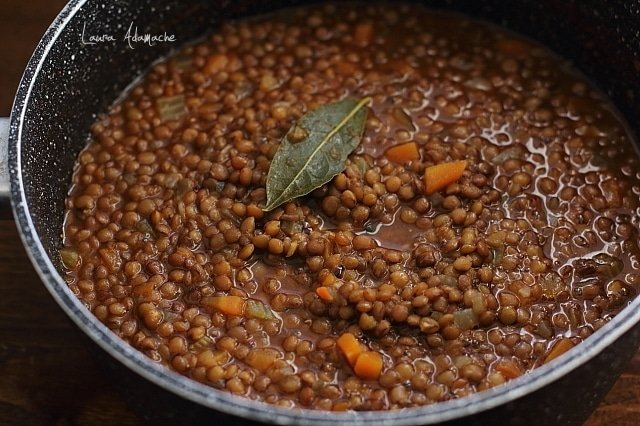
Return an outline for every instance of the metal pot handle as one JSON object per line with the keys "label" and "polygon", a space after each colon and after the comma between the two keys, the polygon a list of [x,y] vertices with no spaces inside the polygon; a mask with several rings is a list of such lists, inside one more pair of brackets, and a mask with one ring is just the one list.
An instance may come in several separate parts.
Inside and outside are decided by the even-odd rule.
{"label": "metal pot handle", "polygon": [[11,214],[10,197],[9,165],[8,160],[9,136],[10,119],[9,118],[0,117],[0,219],[9,219],[13,216]]}

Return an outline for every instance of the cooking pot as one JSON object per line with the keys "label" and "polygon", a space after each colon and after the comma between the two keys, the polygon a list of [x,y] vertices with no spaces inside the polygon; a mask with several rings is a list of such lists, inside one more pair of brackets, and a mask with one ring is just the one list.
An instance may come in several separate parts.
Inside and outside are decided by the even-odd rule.
{"label": "cooking pot", "polygon": [[[147,398],[137,400],[156,419],[172,419],[173,423],[220,420],[229,416],[240,417],[234,423],[253,422],[305,425],[336,424],[388,424],[398,425],[442,423],[581,424],[613,383],[640,343],[640,301],[639,297],[590,338],[556,360],[502,386],[460,399],[418,408],[384,412],[347,412],[339,413],[286,409],[234,396],[182,377],[145,357],[102,325],[69,290],[61,275],[62,267],[59,256],[65,199],[76,156],[88,140],[90,125],[151,63],[210,31],[224,19],[270,11],[300,1],[157,0],[111,1],[73,0],[65,7],[43,37],[26,68],[16,96],[10,120],[0,118],[0,208],[6,215],[9,198],[25,248],[48,291],[76,325],[108,355],[137,374],[130,391],[140,388]],[[640,113],[640,1],[552,0],[518,1],[424,1],[430,7],[451,9],[492,21],[537,39],[574,63],[608,93],[637,133]],[[150,43],[124,38],[136,29],[138,34],[165,35]]]}

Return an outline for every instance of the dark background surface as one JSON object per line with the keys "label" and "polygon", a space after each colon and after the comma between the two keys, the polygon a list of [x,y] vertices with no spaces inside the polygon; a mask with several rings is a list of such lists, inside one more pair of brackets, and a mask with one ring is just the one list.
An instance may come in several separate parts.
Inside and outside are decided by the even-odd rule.
{"label": "dark background surface", "polygon": [[[90,343],[73,325],[55,303],[41,284],[23,249],[13,221],[0,219],[0,425],[48,424],[55,425],[101,425],[106,424],[137,425],[143,422],[127,405],[123,396],[127,389],[120,389],[110,381],[107,372],[89,349]],[[60,0],[0,0],[0,116],[8,116],[21,74],[37,42],[66,1]],[[588,426],[607,425],[638,425],[640,413],[640,352],[587,423]]]}

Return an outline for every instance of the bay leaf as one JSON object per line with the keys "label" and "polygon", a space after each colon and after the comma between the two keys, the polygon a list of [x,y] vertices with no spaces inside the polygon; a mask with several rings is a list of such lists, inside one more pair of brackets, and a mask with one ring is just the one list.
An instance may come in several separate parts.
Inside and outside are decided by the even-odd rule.
{"label": "bay leaf", "polygon": [[271,163],[266,182],[267,203],[263,210],[268,211],[299,196],[305,195],[329,181],[336,175],[345,169],[348,156],[359,145],[363,132],[368,110],[366,106],[370,101],[370,97],[359,100],[350,98],[321,106],[303,115],[281,140],[280,145]]}

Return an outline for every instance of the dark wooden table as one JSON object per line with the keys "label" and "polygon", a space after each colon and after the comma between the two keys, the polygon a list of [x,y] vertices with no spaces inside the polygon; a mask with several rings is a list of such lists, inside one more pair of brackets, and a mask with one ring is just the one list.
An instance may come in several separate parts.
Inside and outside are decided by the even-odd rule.
{"label": "dark wooden table", "polygon": [[[134,425],[143,423],[127,406],[121,392],[107,380],[106,373],[89,351],[85,337],[81,335],[58,307],[41,284],[23,249],[13,221],[0,219],[0,425],[101,425],[105,424]],[[15,91],[25,65],[38,40],[65,2],[61,0],[1,0],[0,6],[0,116],[8,115]],[[588,426],[611,425],[640,425],[640,352],[587,423]]]}

